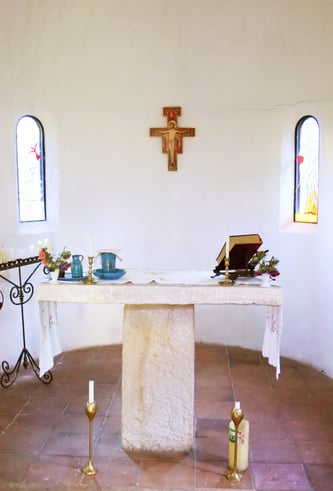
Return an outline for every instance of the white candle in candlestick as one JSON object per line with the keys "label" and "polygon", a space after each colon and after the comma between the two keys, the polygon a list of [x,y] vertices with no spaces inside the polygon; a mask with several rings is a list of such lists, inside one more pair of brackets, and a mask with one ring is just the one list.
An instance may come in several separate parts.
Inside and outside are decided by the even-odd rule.
{"label": "white candle in candlestick", "polygon": [[95,381],[91,380],[89,382],[89,400],[88,398],[89,403],[93,403],[94,401],[94,382]]}
{"label": "white candle in candlestick", "polygon": [[229,233],[227,233],[226,240],[226,253],[225,255],[226,259],[229,259],[230,248],[230,244]]}
{"label": "white candle in candlestick", "polygon": [[40,239],[37,243],[37,255],[38,255],[40,250],[42,249],[43,245],[41,240]]}
{"label": "white candle in candlestick", "polygon": [[49,239],[45,238],[47,239],[44,239],[44,248],[48,250],[50,250],[50,246]]}
{"label": "white candle in candlestick", "polygon": [[1,248],[1,257],[2,263],[6,263],[7,261],[6,249],[5,248]]}
{"label": "white candle in candlestick", "polygon": [[[35,256],[34,245],[30,245],[29,248],[28,253],[28,257],[32,257]],[[39,250],[38,252],[37,250],[37,256],[38,254]]]}

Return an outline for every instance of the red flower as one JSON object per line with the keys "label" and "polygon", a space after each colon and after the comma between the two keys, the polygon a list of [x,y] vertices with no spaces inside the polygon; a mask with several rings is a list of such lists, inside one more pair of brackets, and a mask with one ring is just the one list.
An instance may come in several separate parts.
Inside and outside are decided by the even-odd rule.
{"label": "red flower", "polygon": [[38,255],[40,260],[42,261],[45,260],[46,256],[46,254],[45,249],[42,249],[40,250]]}
{"label": "red flower", "polygon": [[65,271],[72,266],[70,259],[71,257],[71,252],[65,249],[58,256],[54,256],[45,248],[41,248],[38,254],[40,260],[44,267],[45,265],[49,271],[53,270],[57,268],[62,269],[60,270]]}

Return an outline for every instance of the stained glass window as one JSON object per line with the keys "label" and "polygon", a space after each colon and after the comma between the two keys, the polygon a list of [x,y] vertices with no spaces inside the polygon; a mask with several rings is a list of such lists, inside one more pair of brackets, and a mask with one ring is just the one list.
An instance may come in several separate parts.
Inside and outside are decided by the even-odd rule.
{"label": "stained glass window", "polygon": [[294,197],[294,222],[318,223],[318,190],[319,144],[319,125],[317,120],[312,116],[305,116],[299,120],[296,126],[295,135],[295,174]]}
{"label": "stained glass window", "polygon": [[21,222],[42,221],[46,220],[45,186],[44,149],[44,131],[41,122],[36,118],[32,116],[24,116],[18,121],[16,131],[17,159],[18,195],[19,199],[19,218]]}

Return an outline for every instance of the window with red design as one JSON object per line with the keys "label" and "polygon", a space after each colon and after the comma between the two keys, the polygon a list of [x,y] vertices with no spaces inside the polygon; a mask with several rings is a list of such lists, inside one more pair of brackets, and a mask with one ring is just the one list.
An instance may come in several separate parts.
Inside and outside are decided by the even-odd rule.
{"label": "window with red design", "polygon": [[33,116],[28,115],[21,117],[17,124],[16,133],[17,161],[18,197],[19,219],[21,222],[46,221],[45,185],[44,148],[44,131],[41,122]]}
{"label": "window with red design", "polygon": [[305,116],[297,122],[295,133],[295,172],[294,195],[294,222],[318,223],[318,192],[319,184],[318,179],[319,157],[319,147],[320,143],[319,130],[319,125],[317,119],[312,116]]}

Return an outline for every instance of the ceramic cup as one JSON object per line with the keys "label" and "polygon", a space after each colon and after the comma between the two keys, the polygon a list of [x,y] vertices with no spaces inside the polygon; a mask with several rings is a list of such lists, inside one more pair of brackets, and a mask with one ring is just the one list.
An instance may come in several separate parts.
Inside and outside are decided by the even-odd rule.
{"label": "ceramic cup", "polygon": [[102,271],[105,273],[112,271],[115,269],[116,259],[116,255],[110,252],[101,252],[101,261]]}

